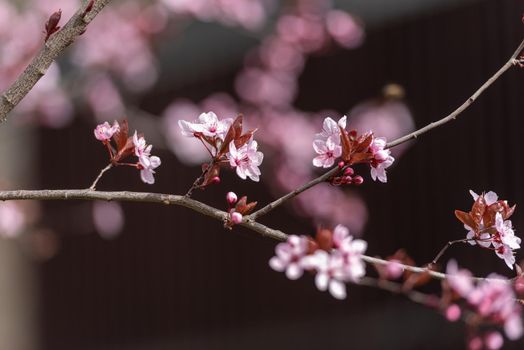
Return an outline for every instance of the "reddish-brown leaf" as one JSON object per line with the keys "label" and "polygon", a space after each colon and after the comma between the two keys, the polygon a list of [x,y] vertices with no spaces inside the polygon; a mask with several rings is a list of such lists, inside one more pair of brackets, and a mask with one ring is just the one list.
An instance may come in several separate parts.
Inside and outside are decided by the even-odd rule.
{"label": "reddish-brown leaf", "polygon": [[237,149],[241,147],[245,144],[251,139],[253,135],[257,130],[258,129],[254,129],[247,132],[243,135],[242,136],[238,136],[235,140],[235,145],[237,148]]}
{"label": "reddish-brown leaf", "polygon": [[359,163],[364,162],[371,159],[372,158],[372,154],[371,153],[367,153],[361,152],[363,153],[356,153],[352,155],[349,163],[350,165]]}
{"label": "reddish-brown leaf", "polygon": [[134,149],[135,147],[133,141],[131,137],[129,137],[126,141],[125,145],[118,150],[114,158],[113,159],[114,162],[118,162],[134,154]]}
{"label": "reddish-brown leaf", "polygon": [[235,207],[235,211],[241,213],[243,213],[245,210],[247,206],[247,196],[242,196],[238,201]]}
{"label": "reddish-brown leaf", "polygon": [[231,125],[225,137],[221,147],[217,155],[217,158],[219,158],[224,154],[227,152],[230,142],[234,140],[240,136],[242,132],[242,119],[243,119],[242,115],[239,115],[234,121]]}
{"label": "reddish-brown leaf", "polygon": [[363,152],[367,151],[373,139],[373,135],[372,133],[368,133],[361,136],[357,139],[358,144],[355,148],[355,151],[356,153]]}
{"label": "reddish-brown leaf", "polygon": [[113,136],[113,138],[116,144],[117,148],[117,152],[119,152],[124,148],[125,148],[129,138],[128,131],[128,124],[127,119],[125,119],[119,122],[119,131],[116,132]]}
{"label": "reddish-brown leaf", "polygon": [[320,229],[317,230],[316,237],[316,241],[320,249],[330,252],[333,247],[333,245],[332,232],[329,230],[320,228]]}
{"label": "reddish-brown leaf", "polygon": [[469,213],[464,212],[459,210],[455,210],[455,215],[459,221],[460,220],[463,224],[465,224],[475,230],[479,229],[478,228],[478,225],[474,222]]}
{"label": "reddish-brown leaf", "polygon": [[483,195],[480,195],[475,202],[470,212],[470,216],[476,224],[477,226],[475,227],[479,227],[480,223],[482,220],[484,213],[486,209],[486,203]]}
{"label": "reddish-brown leaf", "polygon": [[339,126],[339,128],[341,133],[340,140],[341,138],[342,154],[342,158],[345,162],[349,162],[351,155],[352,150],[351,147],[351,142],[349,138],[348,134],[345,129]]}
{"label": "reddish-brown leaf", "polygon": [[250,214],[257,204],[256,200],[255,202],[251,202],[246,205],[244,211],[240,214],[244,215],[246,215]]}

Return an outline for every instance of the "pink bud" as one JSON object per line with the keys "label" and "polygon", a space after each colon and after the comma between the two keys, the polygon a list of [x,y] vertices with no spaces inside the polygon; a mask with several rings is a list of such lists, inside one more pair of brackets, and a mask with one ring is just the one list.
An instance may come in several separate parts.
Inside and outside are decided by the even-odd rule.
{"label": "pink bud", "polygon": [[460,317],[461,316],[461,312],[460,307],[456,304],[451,304],[446,310],[445,314],[448,321],[453,322],[457,321]]}
{"label": "pink bud", "polygon": [[361,185],[364,181],[365,180],[361,177],[363,176],[357,176],[353,178],[353,183],[356,185]]}
{"label": "pink bud", "polygon": [[503,345],[504,341],[502,335],[498,332],[489,332],[485,337],[485,345],[487,349],[492,350],[496,350],[500,349]]}
{"label": "pink bud", "polygon": [[235,224],[239,224],[241,223],[243,218],[242,214],[241,214],[237,212],[233,212],[232,214],[231,212],[231,221]]}
{"label": "pink bud", "polygon": [[226,199],[229,204],[232,205],[237,202],[237,195],[233,192],[228,192],[226,196]]}
{"label": "pink bud", "polygon": [[352,183],[352,179],[351,176],[344,176],[343,179],[343,183],[346,184],[350,184]]}
{"label": "pink bud", "polygon": [[218,184],[219,184],[221,180],[220,179],[218,176],[214,176],[216,177],[213,177],[211,181],[213,182],[211,183]]}
{"label": "pink bud", "polygon": [[354,170],[350,167],[346,168],[344,171],[344,175],[349,176],[353,176],[354,174]]}
{"label": "pink bud", "polygon": [[387,278],[392,279],[396,279],[400,277],[401,277],[404,272],[404,269],[399,260],[395,259],[391,259],[387,265],[386,266]]}
{"label": "pink bud", "polygon": [[345,166],[345,162],[344,161],[340,161],[338,164],[338,168],[341,169]]}

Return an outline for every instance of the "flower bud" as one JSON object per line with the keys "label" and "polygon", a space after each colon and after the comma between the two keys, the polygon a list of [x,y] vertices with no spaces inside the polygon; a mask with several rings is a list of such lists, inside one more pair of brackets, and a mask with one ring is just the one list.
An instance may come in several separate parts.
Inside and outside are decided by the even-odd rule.
{"label": "flower bud", "polygon": [[341,169],[345,166],[345,162],[344,161],[340,161],[338,164],[338,168]]}
{"label": "flower bud", "polygon": [[220,177],[216,176],[212,178],[211,182],[214,184],[219,184],[221,180],[220,181]]}
{"label": "flower bud", "polygon": [[354,170],[350,167],[346,168],[344,171],[344,175],[349,176],[355,175],[354,174]]}
{"label": "flower bud", "polygon": [[487,349],[492,350],[496,350],[500,349],[503,345],[504,344],[504,340],[502,336],[499,332],[494,331],[489,333],[485,336],[484,342]]}
{"label": "flower bud", "polygon": [[236,194],[233,192],[228,192],[226,196],[226,199],[229,204],[232,205],[237,202],[238,199]]}
{"label": "flower bud", "polygon": [[361,177],[363,176],[355,176],[353,179],[353,183],[356,185],[361,185],[364,181],[365,180]]}
{"label": "flower bud", "polygon": [[342,178],[342,182],[345,184],[351,184],[352,182],[352,177],[350,176],[345,176]]}
{"label": "flower bud", "polygon": [[231,221],[235,224],[239,224],[241,223],[243,218],[242,214],[241,214],[237,212],[232,212],[231,215]]}

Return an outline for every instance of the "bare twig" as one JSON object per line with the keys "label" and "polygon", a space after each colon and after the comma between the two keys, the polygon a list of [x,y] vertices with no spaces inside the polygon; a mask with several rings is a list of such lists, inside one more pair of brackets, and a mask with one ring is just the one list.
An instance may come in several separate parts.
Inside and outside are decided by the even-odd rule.
{"label": "bare twig", "polygon": [[84,14],[91,1],[86,0],[81,7],[59,31],[50,36],[49,40],[45,43],[40,51],[17,79],[0,97],[0,123],[5,122],[9,113],[25,97],[38,81],[46,72],[55,59],[86,30],[87,26],[95,17],[111,0],[98,0],[91,4],[92,8]]}
{"label": "bare twig", "polygon": [[435,122],[433,122],[422,128],[417,130],[414,132],[399,138],[387,144],[386,147],[391,148],[413,139],[435,128],[454,120],[465,110],[488,88],[503,74],[510,68],[518,63],[517,59],[524,48],[524,40],[523,40],[513,54],[505,64],[491,77],[470,97],[460,106],[449,115]]}
{"label": "bare twig", "polygon": [[[185,196],[155,193],[134,192],[124,191],[111,192],[103,191],[94,191],[90,189],[76,189],[72,190],[28,190],[0,191],[0,201],[13,200],[94,200],[117,201],[152,203],[183,206],[204,215],[223,222],[228,219],[228,213],[217,209]],[[287,241],[288,235],[282,231],[273,229],[250,219],[246,219],[239,225],[249,229],[265,237],[280,241]],[[398,264],[403,270],[415,273],[425,273],[429,275],[434,279],[443,280],[447,278],[446,274],[427,269],[428,268],[407,265],[399,263]],[[387,265],[391,263],[390,261],[374,257],[363,255],[362,258],[365,262],[375,265]],[[487,279],[480,277],[473,277],[473,279],[478,281]]]}
{"label": "bare twig", "polygon": [[468,243],[466,242],[472,241],[472,239],[464,238],[466,239],[462,239],[450,241],[443,247],[432,261],[428,264],[428,268],[433,268],[431,267],[435,266],[438,261],[447,250],[448,249],[453,245],[459,243]]}
{"label": "bare twig", "polygon": [[107,171],[112,168],[112,163],[110,163],[103,169],[102,169],[97,177],[89,188],[91,190],[95,190],[98,182],[106,171]]}

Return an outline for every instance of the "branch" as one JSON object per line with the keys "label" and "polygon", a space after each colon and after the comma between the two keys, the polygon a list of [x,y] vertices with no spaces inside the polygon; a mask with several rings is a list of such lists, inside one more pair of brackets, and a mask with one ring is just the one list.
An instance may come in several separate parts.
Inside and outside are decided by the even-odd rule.
{"label": "branch", "polygon": [[[418,130],[397,139],[387,144],[385,148],[392,148],[417,137],[450,121],[455,119],[464,111],[489,87],[504,73],[513,66],[519,63],[517,59],[519,55],[524,49],[524,40],[523,40],[508,61],[491,77],[469,98],[459,107],[449,115]],[[298,188],[279,198],[260,209],[249,216],[249,219],[254,220],[265,214],[308,189],[326,180],[341,170],[337,167],[331,168],[331,170]]]}
{"label": "branch", "polygon": [[[222,222],[226,222],[229,214],[200,202],[185,196],[155,193],[120,191],[116,192],[96,191],[89,189],[75,189],[71,190],[28,190],[0,191],[0,201],[13,200],[97,200],[154,203],[168,205],[176,205],[188,208],[206,216],[213,218]],[[249,229],[263,236],[279,241],[284,241],[288,238],[287,234],[279,230],[272,229],[249,218],[245,218],[240,225]],[[396,263],[401,266],[404,271],[409,271],[415,273],[425,273],[438,280],[443,280],[448,277],[446,274],[434,271],[426,268]],[[376,265],[390,265],[390,261],[370,256],[362,255],[362,259],[369,264]],[[478,277],[473,277],[473,280],[487,280],[486,278]]]}
{"label": "branch", "polygon": [[435,122],[433,122],[422,128],[417,130],[414,132],[399,138],[387,144],[385,148],[391,148],[415,138],[433,129],[443,125],[455,119],[464,111],[488,88],[510,68],[518,63],[517,59],[524,48],[524,40],[523,40],[513,54],[505,64],[491,77],[470,97],[460,106],[447,116]]}
{"label": "branch", "polygon": [[67,47],[75,41],[77,37],[84,33],[88,25],[95,17],[111,0],[96,0],[92,8],[87,13],[85,11],[90,1],[86,0],[81,7],[59,31],[51,35],[49,39],[43,46],[40,51],[12,85],[4,92],[0,98],[0,123],[5,122],[9,113],[12,111],[29,92],[39,80],[47,71],[50,66],[55,60]]}

